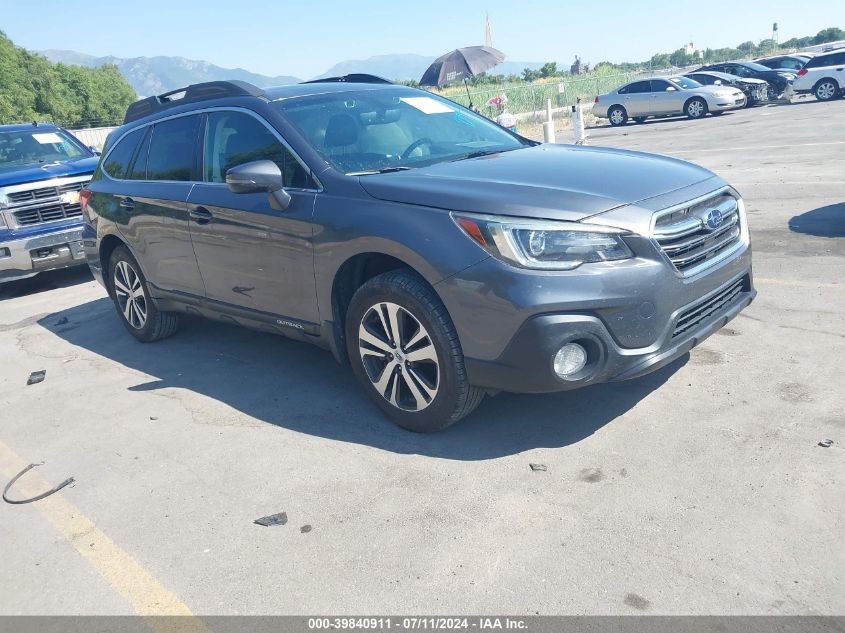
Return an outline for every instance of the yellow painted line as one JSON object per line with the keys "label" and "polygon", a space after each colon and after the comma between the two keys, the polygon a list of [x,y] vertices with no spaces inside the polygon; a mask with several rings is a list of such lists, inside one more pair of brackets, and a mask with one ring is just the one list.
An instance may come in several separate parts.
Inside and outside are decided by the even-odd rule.
{"label": "yellow painted line", "polygon": [[820,282],[814,282],[794,280],[788,280],[768,278],[763,278],[754,276],[754,284],[758,283],[775,285],[792,286],[814,288],[843,288],[845,285],[836,283]]}
{"label": "yellow painted line", "polygon": [[[118,594],[128,601],[138,615],[145,616],[147,625],[157,633],[175,633],[185,631],[200,633],[209,633],[208,629],[195,617],[159,618],[151,616],[194,616],[189,608],[173,593],[160,584],[143,566],[99,529],[59,492],[32,504],[98,573],[105,579]],[[58,482],[46,482],[34,468],[16,482],[9,494],[10,498],[28,498],[50,489]],[[29,465],[0,440],[0,473],[7,481]]]}

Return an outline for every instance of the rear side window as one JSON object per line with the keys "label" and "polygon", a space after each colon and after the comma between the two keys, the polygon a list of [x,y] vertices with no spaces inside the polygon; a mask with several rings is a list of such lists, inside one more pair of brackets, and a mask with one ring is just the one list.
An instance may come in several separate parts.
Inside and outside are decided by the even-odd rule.
{"label": "rear side window", "polygon": [[124,179],[129,177],[129,171],[132,159],[145,130],[139,129],[131,132],[123,137],[108,154],[103,165],[103,170],[111,177],[117,179]]}
{"label": "rear side window", "polygon": [[153,128],[147,161],[147,180],[190,181],[193,169],[194,157],[194,147],[199,119],[199,115],[191,115],[157,123]]}
{"label": "rear side window", "polygon": [[145,131],[146,132],[136,154],[136,157],[132,166],[129,178],[133,180],[145,180],[148,158],[149,144],[152,128],[148,126]]}
{"label": "rear side window", "polygon": [[813,58],[806,64],[805,68],[809,69],[836,65],[841,64],[845,64],[845,52],[839,53],[818,56]]}
{"label": "rear side window", "polygon": [[622,90],[619,92],[623,94],[646,93],[650,91],[650,86],[648,81],[641,81],[632,83]]}
{"label": "rear side window", "polygon": [[242,112],[227,111],[209,112],[204,143],[204,163],[203,168],[204,180],[208,182],[224,183],[227,170],[238,165],[259,160],[269,160],[278,165],[283,175],[284,186],[294,188],[312,188],[312,183],[308,172],[303,166],[279,140],[268,127],[254,117]]}

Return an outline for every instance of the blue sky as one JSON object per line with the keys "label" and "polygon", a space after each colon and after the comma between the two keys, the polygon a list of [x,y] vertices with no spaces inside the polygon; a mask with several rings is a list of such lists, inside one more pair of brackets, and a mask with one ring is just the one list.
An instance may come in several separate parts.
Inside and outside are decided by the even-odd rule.
{"label": "blue sky", "polygon": [[514,61],[556,61],[570,63],[576,53],[585,61],[636,61],[649,58],[654,52],[671,52],[691,40],[700,48],[733,46],[743,40],[769,38],[773,21],[779,22],[781,40],[811,34],[831,25],[845,28],[842,0],[767,1],[713,0],[694,4],[654,0],[585,2],[548,1],[460,0],[393,1],[319,0],[305,2],[238,0],[144,0],[140,2],[41,0],[2,0],[0,28],[19,45],[32,49],[69,49],[94,55],[137,56],[171,55],[209,61],[223,67],[239,67],[269,75],[289,74],[305,78],[320,74],[339,61],[393,53],[439,54],[458,47],[483,43],[483,19],[488,12],[493,26],[494,45]]}

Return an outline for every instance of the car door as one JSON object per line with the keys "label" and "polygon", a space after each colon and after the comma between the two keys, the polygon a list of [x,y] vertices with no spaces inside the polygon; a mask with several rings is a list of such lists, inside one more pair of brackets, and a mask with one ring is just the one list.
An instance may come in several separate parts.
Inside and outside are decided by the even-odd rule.
{"label": "car door", "polygon": [[104,161],[104,172],[109,173],[110,163],[118,163],[125,144],[140,142],[128,167],[110,176],[120,181],[108,185],[110,189],[119,229],[150,283],[161,289],[199,297],[204,296],[204,288],[191,242],[187,208],[187,200],[190,189],[195,160],[194,150],[200,121],[199,114],[167,119],[146,127],[132,131],[120,140]]}
{"label": "car door", "polygon": [[[312,326],[318,322],[312,246],[312,218],[317,188],[310,172],[281,139],[280,135],[255,113],[242,109],[220,109],[205,114],[201,181],[195,185],[188,200],[192,242],[205,286],[207,298],[216,309],[290,327]],[[285,188],[292,198],[285,210],[273,209],[268,193],[233,193],[225,183],[226,171],[235,166],[256,160],[271,160],[278,165],[283,175]]]}
{"label": "car door", "polygon": [[622,97],[622,102],[629,117],[642,116],[646,116],[650,114],[650,91],[648,80],[634,82],[623,88],[619,92]]}
{"label": "car door", "polygon": [[678,87],[665,80],[659,79],[652,79],[650,82],[651,96],[651,113],[656,115],[669,114],[675,114],[681,112],[683,104],[683,96]]}

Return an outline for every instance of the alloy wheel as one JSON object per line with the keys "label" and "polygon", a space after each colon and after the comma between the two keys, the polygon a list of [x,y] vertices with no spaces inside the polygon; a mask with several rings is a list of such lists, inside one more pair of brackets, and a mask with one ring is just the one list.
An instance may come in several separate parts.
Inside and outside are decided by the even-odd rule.
{"label": "alloy wheel", "polygon": [[697,118],[703,115],[704,107],[702,102],[698,101],[694,101],[689,104],[687,111],[690,117]]}
{"label": "alloy wheel", "polygon": [[615,109],[610,113],[610,118],[611,122],[618,125],[622,123],[624,119],[623,113],[620,109]]}
{"label": "alloy wheel", "polygon": [[824,82],[818,86],[816,91],[816,95],[819,100],[830,100],[835,96],[836,92],[836,88],[832,82]]}
{"label": "alloy wheel", "polygon": [[363,365],[368,377],[376,391],[393,406],[405,411],[414,412],[421,411],[430,405],[437,395],[440,379],[440,366],[433,340],[419,320],[403,307],[391,302],[380,302],[367,310],[361,320],[358,331],[358,346]]}
{"label": "alloy wheel", "polygon": [[144,329],[147,319],[147,304],[141,280],[138,274],[127,261],[118,261],[115,267],[114,274],[114,288],[119,308],[129,325],[138,330]]}

